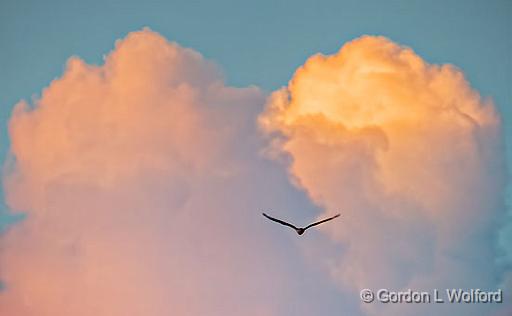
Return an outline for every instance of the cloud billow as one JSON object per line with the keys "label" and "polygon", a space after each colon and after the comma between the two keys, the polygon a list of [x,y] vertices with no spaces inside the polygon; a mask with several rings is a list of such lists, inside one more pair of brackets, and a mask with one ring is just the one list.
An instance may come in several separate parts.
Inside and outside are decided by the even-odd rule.
{"label": "cloud billow", "polygon": [[[341,285],[355,290],[387,288],[393,290],[409,289],[426,290],[452,288],[477,288],[496,289],[503,278],[503,270],[497,264],[496,233],[504,216],[504,194],[506,175],[500,120],[492,101],[483,99],[472,89],[460,70],[450,65],[429,65],[409,48],[400,46],[383,37],[364,36],[346,44],[334,56],[315,55],[296,71],[288,86],[273,93],[264,112],[259,119],[262,129],[270,135],[271,145],[267,151],[271,157],[288,157],[286,165],[293,182],[308,193],[312,200],[325,209],[327,215],[341,211],[343,220],[322,229],[340,245],[341,253],[332,256],[331,274]],[[467,306],[412,306],[408,304],[372,305],[362,307],[371,315],[407,315],[425,310],[425,314],[454,315],[458,312],[479,316],[493,307],[485,304]]]}
{"label": "cloud billow", "polygon": [[296,291],[291,281],[304,270],[287,266],[286,254],[262,230],[268,226],[254,224],[263,202],[279,207],[279,196],[294,195],[290,187],[286,188],[286,176],[279,177],[257,153],[259,149],[255,118],[263,106],[265,96],[257,87],[237,88],[226,86],[218,67],[194,51],[170,42],[146,28],[119,41],[101,66],[89,65],[77,57],[69,59],[63,76],[52,82],[32,106],[23,101],[15,106],[9,126],[12,145],[4,179],[7,204],[11,210],[25,212],[26,218],[6,232],[1,239],[0,270],[5,289],[0,296],[0,314],[25,316],[90,315],[104,316],[121,315],[276,315],[289,309],[288,303]]}
{"label": "cloud billow", "polygon": [[[52,82],[32,104],[22,101],[15,106],[9,125],[11,148],[3,177],[7,207],[26,216],[3,234],[0,240],[0,278],[6,286],[0,295],[0,314],[25,316],[94,315],[100,316],[235,315],[398,315],[429,306],[360,306],[358,292],[362,287],[428,290],[434,287],[477,287],[494,289],[503,277],[503,271],[496,263],[495,233],[504,213],[505,166],[499,115],[491,101],[481,99],[456,67],[429,65],[410,50],[381,37],[363,37],[346,44],[336,55],[314,55],[296,72],[289,85],[267,97],[258,87],[234,88],[225,84],[219,68],[196,52],[170,42],[147,28],[118,41],[102,65],[89,65],[76,56],[69,60],[63,75]],[[265,222],[260,212],[269,208],[291,220],[316,208],[329,215],[339,211],[342,217],[300,238]],[[445,306],[435,314],[454,315],[458,312],[479,315],[488,311],[488,305]]]}

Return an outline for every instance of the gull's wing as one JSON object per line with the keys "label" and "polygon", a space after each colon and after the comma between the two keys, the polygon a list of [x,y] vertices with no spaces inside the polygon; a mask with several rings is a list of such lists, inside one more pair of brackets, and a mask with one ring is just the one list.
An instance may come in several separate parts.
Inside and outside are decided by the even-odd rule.
{"label": "gull's wing", "polygon": [[331,217],[317,222],[313,223],[309,225],[304,228],[305,230],[309,228],[323,223],[331,220],[340,216],[340,214],[338,214],[336,215]]}
{"label": "gull's wing", "polygon": [[269,219],[280,224],[290,227],[296,230],[298,229],[297,227],[291,224],[278,219],[272,217],[264,213],[262,213],[263,215],[264,216]]}

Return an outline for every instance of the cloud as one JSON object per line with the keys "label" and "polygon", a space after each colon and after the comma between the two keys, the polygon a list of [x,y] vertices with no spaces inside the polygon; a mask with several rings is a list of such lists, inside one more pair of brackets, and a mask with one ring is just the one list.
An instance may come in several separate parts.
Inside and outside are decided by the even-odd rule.
{"label": "cloud", "polygon": [[[75,56],[69,60],[63,75],[52,82],[32,104],[22,101],[15,106],[9,125],[11,147],[3,178],[7,206],[22,219],[3,234],[0,243],[0,314],[25,316],[94,315],[224,315],[383,315],[434,314],[438,315],[507,313],[507,308],[492,311],[492,305],[359,305],[360,288],[418,289],[474,287],[494,289],[501,283],[509,289],[510,274],[506,275],[496,245],[497,231],[504,219],[505,168],[500,119],[491,101],[482,99],[467,83],[461,71],[452,66],[429,65],[410,50],[381,37],[363,37],[347,44],[335,56],[314,55],[297,71],[288,87],[275,92],[268,98],[256,87],[236,88],[225,85],[220,69],[196,52],[170,42],[146,28],[119,41],[102,65],[90,65]],[[269,209],[299,224],[308,222],[315,211],[322,210],[318,218],[340,211],[343,217],[297,239],[294,233],[266,222],[259,212]],[[265,154],[280,164],[259,155],[265,147]],[[257,125],[269,138],[263,140]]]}
{"label": "cloud", "polygon": [[[0,277],[6,287],[0,296],[1,315],[38,316],[79,315],[255,315],[309,314],[328,300],[336,300],[320,287],[314,277],[300,278],[305,274],[314,275],[310,267],[302,263],[292,264],[301,256],[289,243],[275,242],[270,231],[273,227],[260,218],[260,210],[269,206],[284,209],[292,207],[300,194],[287,184],[286,174],[258,154],[260,143],[255,121],[264,104],[265,96],[257,87],[237,88],[226,86],[218,67],[194,51],[169,42],[146,28],[121,39],[102,65],[90,65],[76,57],[70,59],[62,76],[52,82],[32,105],[22,101],[15,106],[9,126],[12,147],[4,179],[7,204],[11,210],[26,213],[26,218],[6,232],[1,238]],[[307,295],[298,299],[298,292]]]}
{"label": "cloud", "polygon": [[[331,239],[339,244],[339,251],[330,257],[330,272],[340,285],[358,292],[363,288],[400,290],[410,288],[420,290],[455,288],[469,288],[496,289],[503,277],[504,270],[497,263],[496,235],[504,216],[505,163],[500,118],[491,100],[482,99],[470,86],[459,69],[450,65],[429,65],[409,48],[400,46],[383,37],[364,36],[344,45],[340,51],[331,56],[315,55],[296,71],[288,86],[273,93],[264,112],[259,118],[260,126],[270,137],[269,156],[286,162],[292,182],[304,190],[316,204],[325,210],[322,217],[341,211],[343,219],[321,227]],[[370,315],[409,315],[413,313],[431,315],[484,315],[495,307],[488,304],[452,305],[371,304],[361,307]]]}

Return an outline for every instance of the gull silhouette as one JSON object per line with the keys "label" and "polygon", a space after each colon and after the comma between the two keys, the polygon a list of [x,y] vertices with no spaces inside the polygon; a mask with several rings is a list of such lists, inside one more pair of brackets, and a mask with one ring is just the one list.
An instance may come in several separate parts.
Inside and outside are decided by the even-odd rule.
{"label": "gull silhouette", "polygon": [[340,216],[340,214],[327,218],[311,224],[305,227],[297,227],[292,224],[286,222],[270,216],[264,213],[262,213],[265,217],[273,221],[278,223],[292,228],[296,231],[298,235],[302,235],[307,229],[331,220]]}

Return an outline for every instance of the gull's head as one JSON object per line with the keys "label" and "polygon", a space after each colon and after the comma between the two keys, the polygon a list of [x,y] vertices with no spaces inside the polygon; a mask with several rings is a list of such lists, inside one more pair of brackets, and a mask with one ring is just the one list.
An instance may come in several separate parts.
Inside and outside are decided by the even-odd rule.
{"label": "gull's head", "polygon": [[303,228],[297,228],[296,231],[299,235],[302,235],[305,231],[305,229]]}

